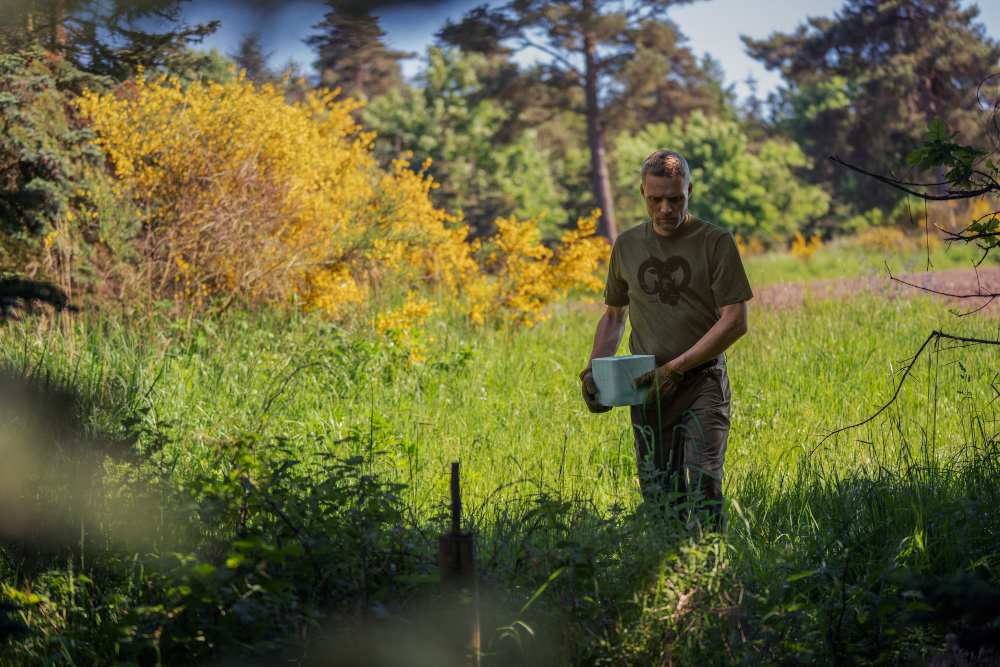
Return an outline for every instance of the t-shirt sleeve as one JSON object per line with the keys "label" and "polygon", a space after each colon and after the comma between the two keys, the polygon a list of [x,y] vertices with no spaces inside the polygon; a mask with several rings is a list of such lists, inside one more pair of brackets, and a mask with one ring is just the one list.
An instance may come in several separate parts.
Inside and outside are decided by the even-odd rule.
{"label": "t-shirt sleeve", "polygon": [[735,239],[732,235],[728,233],[720,236],[716,243],[712,274],[712,282],[711,286],[715,303],[717,308],[753,299],[753,293],[743,265]]}
{"label": "t-shirt sleeve", "polygon": [[608,275],[605,287],[605,304],[614,307],[623,307],[630,304],[630,299],[628,295],[628,283],[622,277],[622,265],[619,246],[616,242],[611,254],[611,258],[609,265]]}

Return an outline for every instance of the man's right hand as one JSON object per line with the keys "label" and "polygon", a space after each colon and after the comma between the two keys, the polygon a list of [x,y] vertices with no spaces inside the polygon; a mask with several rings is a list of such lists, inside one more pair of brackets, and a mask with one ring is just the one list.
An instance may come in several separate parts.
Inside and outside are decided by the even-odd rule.
{"label": "man's right hand", "polygon": [[684,375],[673,368],[669,363],[665,364],[633,380],[633,386],[637,388],[641,386],[652,385],[644,400],[644,409],[648,410],[659,405],[667,405],[676,391],[679,384],[684,379]]}
{"label": "man's right hand", "polygon": [[588,408],[591,413],[603,413],[611,410],[613,406],[604,406],[595,399],[597,388],[593,378],[592,367],[589,366],[580,373],[580,377],[582,384],[582,392],[583,398]]}

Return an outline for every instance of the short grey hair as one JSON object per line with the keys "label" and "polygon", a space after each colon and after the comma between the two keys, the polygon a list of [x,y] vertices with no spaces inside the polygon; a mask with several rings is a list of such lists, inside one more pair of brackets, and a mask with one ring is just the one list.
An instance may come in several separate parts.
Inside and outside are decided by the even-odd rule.
{"label": "short grey hair", "polygon": [[658,150],[649,156],[643,164],[641,177],[643,182],[647,174],[663,177],[671,177],[680,176],[684,182],[690,182],[690,168],[685,158],[678,153],[670,150]]}

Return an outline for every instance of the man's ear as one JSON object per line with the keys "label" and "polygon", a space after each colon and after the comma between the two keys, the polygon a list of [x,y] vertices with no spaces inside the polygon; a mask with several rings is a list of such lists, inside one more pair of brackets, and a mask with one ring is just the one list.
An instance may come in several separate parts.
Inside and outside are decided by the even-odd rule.
{"label": "man's ear", "polygon": [[641,181],[640,184],[640,194],[644,200],[645,197],[644,185]]}
{"label": "man's ear", "polygon": [[692,193],[693,189],[693,182],[689,181],[688,187],[687,189],[687,193],[689,197]]}

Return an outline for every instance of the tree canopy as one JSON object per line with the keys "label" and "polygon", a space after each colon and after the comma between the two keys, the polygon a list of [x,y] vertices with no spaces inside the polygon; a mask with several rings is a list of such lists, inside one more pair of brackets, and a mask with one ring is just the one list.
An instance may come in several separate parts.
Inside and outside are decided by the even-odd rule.
{"label": "tree canopy", "polygon": [[671,124],[653,124],[632,137],[620,137],[615,155],[618,165],[621,210],[633,226],[648,218],[639,191],[641,166],[646,157],[657,149],[668,148],[684,155],[690,166],[694,190],[689,210],[696,217],[722,226],[737,234],[770,238],[787,238],[805,224],[826,214],[830,197],[820,187],[801,183],[795,172],[809,165],[809,161],[795,143],[765,142],[756,154],[748,151],[748,140],[737,121],[707,117],[696,110],[687,122],[677,119]]}
{"label": "tree canopy", "polygon": [[236,51],[229,55],[239,68],[243,70],[247,78],[259,84],[267,83],[275,78],[274,74],[269,68],[267,62],[274,52],[265,53],[262,41],[262,35],[260,31],[252,31],[244,34]]}
{"label": "tree canopy", "polygon": [[363,123],[377,132],[376,152],[385,162],[409,151],[416,166],[432,157],[429,172],[442,187],[432,192],[436,202],[453,210],[460,210],[476,236],[493,234],[495,219],[510,215],[525,218],[545,215],[540,227],[549,237],[557,236],[558,226],[567,222],[568,214],[560,205],[563,196],[553,174],[554,166],[548,151],[537,146],[535,130],[523,128],[513,137],[498,141],[498,135],[507,115],[501,102],[481,94],[483,87],[478,78],[476,65],[482,65],[483,55],[467,54],[453,48],[429,47],[427,57],[427,66],[421,77],[422,88],[408,91],[393,90],[370,101],[362,112]]}
{"label": "tree canopy", "polygon": [[130,77],[141,67],[148,69],[192,66],[191,60],[206,59],[202,54],[193,53],[187,48],[217,30],[220,20],[191,26],[181,22],[181,6],[186,0],[145,0],[138,2],[131,0],[0,0],[0,51],[12,51],[42,48],[70,62],[78,69],[95,74],[112,76],[120,80]]}
{"label": "tree canopy", "polygon": [[382,42],[386,32],[378,25],[378,18],[372,14],[370,8],[337,0],[328,0],[326,4],[331,8],[322,22],[312,26],[322,31],[308,38],[305,42],[317,49],[319,56],[314,65],[320,77],[320,85],[331,89],[340,88],[342,96],[355,96],[362,94],[369,98],[401,87],[403,83],[398,60],[415,55],[405,52],[388,50]]}
{"label": "tree canopy", "polygon": [[587,143],[590,153],[591,188],[597,205],[602,211],[599,232],[613,242],[617,229],[605,138],[610,112],[626,96],[633,104],[620,105],[620,114],[636,116],[658,107],[658,103],[670,98],[672,86],[681,87],[695,83],[690,77],[672,75],[674,66],[690,65],[688,59],[678,54],[676,29],[666,21],[666,9],[685,0],[640,0],[627,4],[612,0],[513,0],[494,10],[481,7],[469,13],[458,24],[450,22],[438,33],[441,40],[461,48],[490,54],[503,53],[505,49],[537,49],[549,55],[552,60],[540,70],[549,85],[575,92],[564,98],[564,106],[579,112],[585,117]]}
{"label": "tree canopy", "polygon": [[776,33],[763,41],[743,37],[750,55],[782,73],[789,85],[774,98],[777,122],[816,160],[814,181],[828,183],[831,191],[864,210],[873,206],[891,207],[897,196],[889,190],[829,163],[825,157],[834,154],[851,163],[882,174],[905,167],[905,158],[933,118],[939,117],[971,138],[981,133],[983,113],[977,101],[977,86],[998,68],[1000,45],[986,36],[982,25],[975,22],[979,10],[974,6],[963,10],[958,0],[849,0],[833,18],[811,18],[791,34]]}

